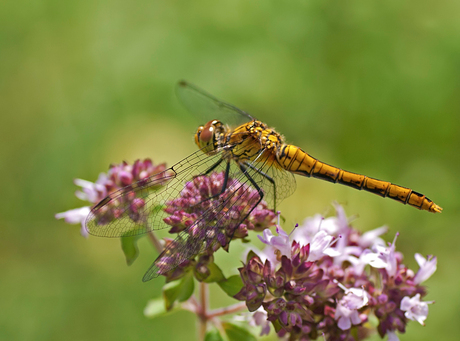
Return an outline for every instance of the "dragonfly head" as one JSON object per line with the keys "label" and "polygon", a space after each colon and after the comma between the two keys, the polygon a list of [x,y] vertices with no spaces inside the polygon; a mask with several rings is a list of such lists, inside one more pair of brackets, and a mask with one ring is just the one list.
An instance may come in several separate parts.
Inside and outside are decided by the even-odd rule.
{"label": "dragonfly head", "polygon": [[211,120],[206,125],[198,127],[195,137],[195,142],[200,149],[203,149],[204,153],[209,153],[215,150],[218,146],[218,142],[221,137],[226,132],[226,128],[221,121],[217,120]]}

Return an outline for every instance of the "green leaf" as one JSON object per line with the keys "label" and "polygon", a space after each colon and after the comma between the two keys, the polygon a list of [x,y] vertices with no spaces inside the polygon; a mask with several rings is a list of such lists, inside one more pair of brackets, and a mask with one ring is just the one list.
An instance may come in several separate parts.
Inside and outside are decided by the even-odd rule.
{"label": "green leaf", "polygon": [[231,297],[232,297],[238,293],[242,288],[243,287],[243,283],[241,277],[238,275],[233,275],[228,278],[217,283],[225,293]]}
{"label": "green leaf", "polygon": [[272,324],[276,332],[278,333],[283,327],[279,321],[278,319],[274,321],[273,320]]}
{"label": "green leaf", "polygon": [[175,281],[170,282],[164,285],[163,290],[163,295],[165,303],[166,310],[169,311],[172,309],[175,302],[177,300],[181,302],[188,300],[193,293],[194,289],[194,280],[191,272],[186,274],[183,278]]}
{"label": "green leaf", "polygon": [[223,322],[222,325],[228,337],[229,341],[256,341],[256,337],[251,334],[247,329],[237,325],[227,322]]}
{"label": "green leaf", "polygon": [[250,250],[247,256],[246,263],[247,263],[254,257],[259,258],[252,250]]}
{"label": "green leaf", "polygon": [[147,304],[147,305],[144,310],[144,315],[149,318],[154,318],[160,316],[161,316],[167,313],[165,306],[165,302],[164,302],[163,298],[155,298],[157,299],[149,300]]}
{"label": "green leaf", "polygon": [[123,253],[124,253],[127,264],[129,267],[136,260],[139,254],[139,250],[137,245],[137,241],[143,236],[139,235],[136,235],[134,236],[122,236],[121,239],[121,245]]}
{"label": "green leaf", "polygon": [[190,272],[182,279],[183,282],[182,289],[179,296],[178,295],[178,300],[179,302],[183,302],[189,299],[192,295],[194,291],[194,279],[193,274],[194,273]]}
{"label": "green leaf", "polygon": [[214,263],[210,263],[207,267],[210,271],[210,275],[204,280],[205,283],[209,283],[218,282],[224,280],[225,280],[225,278],[223,274],[221,269]]}
{"label": "green leaf", "polygon": [[204,341],[223,341],[223,339],[220,333],[217,329],[213,329],[209,331],[208,331],[205,336]]}
{"label": "green leaf", "polygon": [[179,306],[167,311],[165,306],[165,302],[163,298],[157,298],[155,299],[149,300],[145,308],[144,309],[144,315],[148,318],[154,318],[162,316],[180,310]]}

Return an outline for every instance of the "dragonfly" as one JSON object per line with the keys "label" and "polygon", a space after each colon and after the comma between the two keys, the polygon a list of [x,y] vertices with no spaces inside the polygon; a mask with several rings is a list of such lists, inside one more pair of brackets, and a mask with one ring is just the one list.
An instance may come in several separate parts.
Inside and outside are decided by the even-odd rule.
{"label": "dragonfly", "polygon": [[[168,243],[143,277],[143,282],[167,273],[184,262],[223,242],[218,238],[219,232],[229,227],[229,221],[240,225],[263,200],[274,210],[282,200],[294,192],[296,185],[294,174],[323,180],[370,192],[428,212],[439,213],[443,209],[422,194],[405,187],[341,169],[320,161],[296,146],[286,143],[283,137],[273,129],[246,112],[215,97],[189,82],[182,81],[177,84],[177,96],[187,109],[207,122],[198,128],[195,134],[195,140],[198,150],[164,171],[139,181],[110,194],[92,208],[86,220],[86,227],[89,233],[96,236],[111,237],[134,236],[169,227],[164,222],[171,212],[164,209],[167,203],[179,197],[184,190],[184,185],[198,177],[220,172],[224,176],[221,188],[202,197],[195,205],[205,205],[204,212],[189,226],[178,234],[174,241]],[[136,208],[137,215],[133,217],[133,198],[142,198],[142,205]],[[105,219],[107,212],[115,212],[111,219]],[[235,207],[242,207],[235,219]],[[244,195],[250,191],[251,199]]]}

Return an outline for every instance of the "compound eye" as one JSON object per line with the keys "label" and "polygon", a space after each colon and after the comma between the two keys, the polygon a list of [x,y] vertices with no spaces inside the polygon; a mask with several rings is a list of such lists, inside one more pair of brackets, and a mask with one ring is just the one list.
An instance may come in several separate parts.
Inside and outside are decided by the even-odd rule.
{"label": "compound eye", "polygon": [[200,135],[200,139],[202,143],[207,144],[213,140],[214,130],[215,132],[214,127],[212,124],[212,122],[208,122],[203,128]]}
{"label": "compound eye", "polygon": [[195,136],[195,141],[198,147],[201,149],[206,147],[206,153],[210,152],[214,150],[216,141],[221,134],[225,133],[225,128],[221,122],[217,120],[212,120],[214,121],[209,121],[206,125],[199,127]]}
{"label": "compound eye", "polygon": [[195,134],[195,142],[198,146],[200,145],[201,135],[202,132],[204,128],[205,127],[201,126],[197,129],[197,132]]}

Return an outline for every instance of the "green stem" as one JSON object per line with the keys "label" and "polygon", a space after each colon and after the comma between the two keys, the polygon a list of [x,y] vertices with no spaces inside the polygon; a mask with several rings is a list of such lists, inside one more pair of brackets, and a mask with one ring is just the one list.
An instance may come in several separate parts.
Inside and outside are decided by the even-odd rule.
{"label": "green stem", "polygon": [[203,282],[201,282],[199,287],[199,291],[200,307],[198,316],[199,320],[199,340],[204,340],[206,335],[208,318],[207,309],[208,311],[209,293],[209,289],[207,284]]}
{"label": "green stem", "polygon": [[163,250],[163,246],[161,242],[156,236],[153,231],[148,231],[147,234],[148,237],[151,242],[155,248],[158,252],[159,253],[161,253]]}
{"label": "green stem", "polygon": [[245,302],[240,302],[233,305],[225,307],[215,309],[211,311],[207,314],[207,318],[210,319],[220,316],[237,312],[246,308],[246,306]]}

